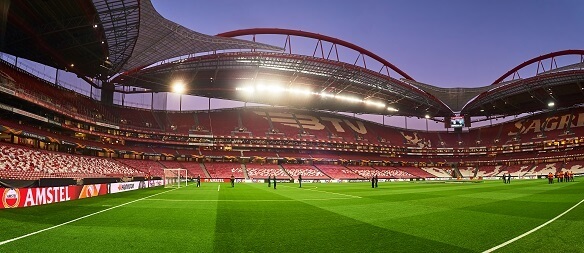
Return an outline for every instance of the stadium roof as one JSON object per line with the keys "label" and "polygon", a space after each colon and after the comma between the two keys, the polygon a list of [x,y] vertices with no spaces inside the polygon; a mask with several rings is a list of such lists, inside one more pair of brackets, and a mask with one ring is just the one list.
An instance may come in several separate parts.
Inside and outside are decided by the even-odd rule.
{"label": "stadium roof", "polygon": [[[6,27],[0,35],[0,51],[75,73],[83,77],[96,77],[103,80],[124,72],[111,81],[121,86],[144,87],[139,92],[167,92],[174,80],[181,80],[189,84],[187,94],[324,110],[425,117],[450,116],[457,112],[474,116],[511,115],[549,109],[552,103],[558,108],[584,104],[584,50],[565,50],[537,57],[518,65],[489,86],[473,88],[443,88],[418,82],[402,70],[372,52],[343,40],[309,32],[283,29],[252,29],[233,31],[214,36],[205,35],[188,29],[162,17],[154,8],[150,0],[82,0],[78,1],[54,0],[50,1],[8,1],[0,5],[6,14],[0,25]],[[290,39],[293,35],[312,39],[318,44],[313,55],[295,54],[291,49]],[[255,34],[278,34],[287,36],[288,49],[255,42]],[[353,62],[339,60],[337,47],[346,47],[359,55]],[[283,95],[255,92],[261,85],[293,92]],[[555,58],[575,54],[581,60],[559,67]],[[534,64],[538,64],[536,74],[520,77],[519,72]],[[382,66],[381,70],[368,68],[365,58]],[[185,55],[186,59],[153,65]],[[232,39],[253,34],[253,40]],[[300,98],[300,93],[309,93],[316,96]],[[333,45],[324,50],[323,41]],[[544,61],[550,61],[550,68],[544,68]],[[132,93],[129,88],[118,92]],[[319,44],[321,56],[317,54]],[[330,54],[336,51],[336,58]],[[253,89],[253,93],[244,93]]]}
{"label": "stadium roof", "polygon": [[228,49],[259,49],[281,51],[281,48],[254,42],[206,35],[195,32],[162,17],[154,8],[150,0],[81,0],[77,1],[63,0],[51,1],[9,1],[2,4],[7,14],[3,22],[6,28],[1,38],[0,51],[60,69],[71,71],[81,76],[96,77],[104,79],[119,72],[142,67],[164,60],[184,55]]}

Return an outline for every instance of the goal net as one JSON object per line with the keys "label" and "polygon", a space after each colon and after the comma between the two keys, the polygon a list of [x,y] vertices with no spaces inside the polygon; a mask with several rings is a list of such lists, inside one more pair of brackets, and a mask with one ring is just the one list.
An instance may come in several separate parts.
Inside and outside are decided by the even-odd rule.
{"label": "goal net", "polygon": [[187,177],[187,170],[185,169],[164,169],[164,187],[167,188],[177,188],[186,187],[187,185],[188,178]]}

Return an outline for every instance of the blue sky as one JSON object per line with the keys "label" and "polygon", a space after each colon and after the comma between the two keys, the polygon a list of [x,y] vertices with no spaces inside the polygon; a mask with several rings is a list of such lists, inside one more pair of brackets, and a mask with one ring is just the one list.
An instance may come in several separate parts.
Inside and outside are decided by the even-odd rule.
{"label": "blue sky", "polygon": [[[448,0],[444,1],[420,0],[377,1],[373,0],[350,1],[318,0],[299,0],[291,1],[269,0],[240,1],[226,0],[202,1],[179,0],[153,0],[154,7],[165,17],[193,30],[211,35],[233,30],[262,27],[295,29],[318,33],[348,41],[375,53],[398,67],[418,81],[442,87],[474,87],[488,85],[509,70],[523,62],[540,55],[567,49],[582,49],[584,45],[584,1],[570,0],[549,1],[535,0],[492,0],[486,1],[464,0]],[[408,118],[408,128],[426,129],[425,120]],[[393,125],[405,127],[404,118],[385,119]],[[535,75],[535,70],[533,66],[520,71],[522,77]],[[429,129],[443,130],[443,124],[430,122]],[[314,44],[305,44],[307,52],[314,50]],[[381,116],[368,116],[370,120],[381,121]],[[558,65],[565,61],[572,63],[570,59],[558,59]],[[283,46],[284,40],[275,42],[279,46]],[[216,105],[229,104],[218,101]],[[191,103],[200,103],[193,98]]]}
{"label": "blue sky", "polygon": [[[419,0],[366,0],[356,1],[334,0],[296,0],[292,1],[270,0],[220,0],[206,1],[184,0],[152,0],[154,7],[166,18],[195,31],[211,35],[233,30],[252,28],[281,28],[301,30],[318,33],[347,41],[362,47],[382,57],[398,67],[418,81],[442,87],[474,87],[488,85],[509,70],[523,62],[540,55],[567,49],[584,49],[584,0],[559,0],[555,1],[529,0],[447,0],[443,1]],[[183,110],[199,110],[208,108],[208,99],[182,96]],[[89,85],[71,75],[67,78],[68,73],[63,73],[59,76],[72,84],[66,87],[74,89],[84,94],[89,94]],[[293,43],[294,52],[312,52],[316,41],[299,41],[295,39]],[[227,102],[213,99],[211,108],[234,107],[244,106],[242,102]],[[138,104],[150,104],[150,97],[143,95],[126,96],[126,100]],[[425,120],[408,118],[408,128],[425,129]],[[178,95],[169,94],[168,110],[178,110]],[[404,118],[393,117],[384,121],[396,126],[405,127]],[[273,43],[278,46],[284,46],[284,39],[264,38],[260,36],[258,41]],[[35,69],[48,75],[48,79],[54,78],[54,71],[41,66]],[[522,77],[535,75],[534,65],[521,72]],[[443,124],[431,122],[428,128],[442,130]],[[381,115],[366,117],[370,120],[381,122]],[[558,63],[573,63],[573,60],[561,58]]]}
{"label": "blue sky", "polygon": [[584,45],[584,18],[584,1],[537,1],[502,0],[480,1],[459,0],[437,1],[375,1],[371,0],[357,1],[307,1],[303,0],[289,1],[272,0],[236,1],[225,0],[203,1],[179,0],[153,0],[154,6],[163,16],[184,26],[199,32],[212,35],[232,30],[261,27],[297,29],[318,33],[342,39],[360,46],[381,56],[419,81],[443,87],[473,87],[487,85],[515,66],[536,56],[566,49],[582,49]]}

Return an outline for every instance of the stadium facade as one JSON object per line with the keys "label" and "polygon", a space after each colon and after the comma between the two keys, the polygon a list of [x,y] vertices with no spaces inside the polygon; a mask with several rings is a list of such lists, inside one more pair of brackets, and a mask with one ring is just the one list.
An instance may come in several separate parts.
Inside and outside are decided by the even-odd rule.
{"label": "stadium facade", "polygon": [[[443,88],[418,82],[404,71],[372,52],[344,40],[309,32],[284,29],[253,29],[233,31],[211,36],[192,31],[160,16],[149,1],[94,1],[13,1],[7,10],[0,51],[16,57],[14,61],[0,62],[0,122],[2,157],[0,178],[35,180],[48,177],[78,179],[162,176],[163,169],[180,167],[208,178],[225,178],[232,174],[245,179],[262,179],[272,174],[293,179],[300,173],[316,180],[340,180],[367,179],[374,175],[389,179],[496,177],[503,173],[532,177],[568,170],[584,173],[581,149],[584,138],[584,110],[580,106],[584,100],[584,50],[565,50],[533,58],[517,66],[487,86],[472,88]],[[171,92],[176,81],[183,84],[183,94],[267,104],[274,107],[248,107],[222,110],[174,111],[151,109],[136,108],[114,103],[114,97],[127,94],[154,94]],[[75,74],[101,93],[99,101],[60,87],[18,67],[19,57]],[[445,131],[419,131],[380,124],[330,112],[345,112],[425,118],[445,123]],[[316,45],[312,55],[296,54],[292,49],[293,38],[298,37],[314,41]],[[256,35],[282,35],[286,42],[284,48],[257,42]],[[472,122],[491,120],[529,114],[504,123],[472,128]],[[556,58],[575,55],[579,60],[558,67]],[[534,64],[538,67],[534,75],[521,77],[519,71]],[[347,61],[340,53],[348,51],[357,57]],[[64,162],[59,164],[48,162],[43,157]],[[24,160],[29,157],[37,157],[31,163]],[[104,165],[97,169],[90,165],[96,163]]]}

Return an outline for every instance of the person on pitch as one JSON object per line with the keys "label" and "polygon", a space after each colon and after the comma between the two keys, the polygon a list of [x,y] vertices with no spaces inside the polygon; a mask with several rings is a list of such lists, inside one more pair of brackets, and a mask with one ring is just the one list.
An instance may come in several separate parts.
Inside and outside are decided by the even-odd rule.
{"label": "person on pitch", "polygon": [[272,187],[271,186],[271,176],[269,175],[267,180],[268,184],[268,188]]}
{"label": "person on pitch", "polygon": [[502,178],[504,182],[505,185],[507,182],[506,178],[506,174],[504,173],[503,172]]}
{"label": "person on pitch", "polygon": [[375,176],[372,176],[371,180],[371,184],[372,188],[375,188]]}
{"label": "person on pitch", "polygon": [[300,189],[302,186],[302,177],[300,173],[298,176],[299,186]]}
{"label": "person on pitch", "polygon": [[276,176],[274,173],[273,182],[273,188],[276,189],[277,182],[276,179],[277,181]]}
{"label": "person on pitch", "polygon": [[230,178],[231,187],[233,188],[234,186],[235,179],[233,173]]}
{"label": "person on pitch", "polygon": [[378,175],[375,175],[375,188],[378,188]]}
{"label": "person on pitch", "polygon": [[510,184],[511,176],[511,174],[509,173],[507,173],[507,184]]}
{"label": "person on pitch", "polygon": [[548,184],[553,184],[553,180],[554,176],[552,172],[549,172],[548,175]]}
{"label": "person on pitch", "polygon": [[199,188],[201,184],[201,179],[200,174],[199,174],[196,179],[197,186],[196,184],[197,188]]}

